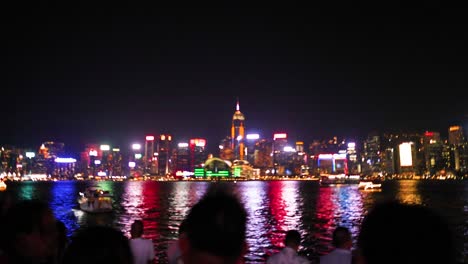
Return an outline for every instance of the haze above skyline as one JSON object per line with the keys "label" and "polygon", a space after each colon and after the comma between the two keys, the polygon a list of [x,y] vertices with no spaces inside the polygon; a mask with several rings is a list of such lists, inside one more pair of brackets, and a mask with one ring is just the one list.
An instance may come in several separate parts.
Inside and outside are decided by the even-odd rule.
{"label": "haze above skyline", "polygon": [[393,10],[384,8],[337,10],[286,6],[255,8],[236,7],[203,9],[167,8],[148,6],[113,8],[22,6],[11,2],[7,8],[3,48],[2,125],[0,144],[28,146],[47,140],[55,140],[78,146],[88,142],[120,144],[143,139],[145,134],[172,133],[176,139],[187,140],[192,137],[206,137],[210,146],[217,146],[220,140],[228,135],[237,97],[246,119],[246,132],[257,132],[266,138],[279,131],[289,133],[291,138],[307,141],[336,135],[342,137],[363,137],[373,130],[436,131],[446,134],[449,125],[461,125],[467,130],[466,78],[467,64],[465,13],[461,9],[427,8]]}

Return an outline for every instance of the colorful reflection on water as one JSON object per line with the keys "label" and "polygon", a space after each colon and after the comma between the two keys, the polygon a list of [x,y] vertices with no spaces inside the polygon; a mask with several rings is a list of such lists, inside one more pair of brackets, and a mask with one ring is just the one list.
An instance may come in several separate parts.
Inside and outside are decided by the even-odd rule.
{"label": "colorful reflection on water", "polygon": [[[331,250],[331,233],[339,225],[349,227],[355,240],[359,232],[360,224],[365,214],[375,203],[389,199],[397,199],[404,202],[428,205],[447,217],[456,230],[460,255],[463,260],[468,251],[465,238],[468,233],[467,226],[468,201],[467,196],[468,182],[400,181],[386,181],[381,191],[367,191],[359,190],[356,185],[339,185],[321,186],[315,181],[242,181],[225,183],[239,194],[246,207],[249,217],[247,229],[247,239],[249,251],[246,257],[246,263],[265,263],[266,258],[283,247],[283,240],[285,232],[290,229],[298,229],[304,238],[300,252],[314,263],[318,263],[319,256]],[[181,182],[134,181],[122,182],[102,181],[98,182],[76,181],[65,181],[61,182],[33,182],[9,183],[8,191],[18,200],[35,198],[48,201],[53,209],[57,218],[64,222],[70,235],[76,230],[82,227],[95,224],[113,225],[128,235],[131,223],[136,219],[142,219],[145,225],[146,236],[154,241],[158,263],[167,263],[166,252],[167,243],[177,238],[179,224],[191,208],[205,192],[212,182]],[[115,211],[109,214],[87,214],[78,209],[77,199],[78,193],[91,185],[96,185],[103,189],[108,190],[114,195]]]}

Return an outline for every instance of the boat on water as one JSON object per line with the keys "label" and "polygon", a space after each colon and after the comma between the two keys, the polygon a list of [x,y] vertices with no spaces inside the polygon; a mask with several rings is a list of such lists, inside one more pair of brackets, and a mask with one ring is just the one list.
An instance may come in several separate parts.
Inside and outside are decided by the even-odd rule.
{"label": "boat on water", "polygon": [[80,192],[78,200],[79,206],[81,210],[90,213],[107,213],[113,211],[113,202],[112,195],[107,191],[103,190],[98,187],[88,187],[84,192]]}
{"label": "boat on water", "polygon": [[380,180],[362,180],[359,182],[358,189],[368,190],[373,189],[380,189],[382,186],[382,181]]}
{"label": "boat on water", "polygon": [[0,191],[2,191],[6,190],[7,186],[5,182],[2,180],[0,180]]}
{"label": "boat on water", "polygon": [[344,184],[355,184],[359,183],[360,180],[359,175],[347,175],[343,173],[341,174],[327,174],[323,173],[321,174],[320,175],[320,184],[323,185]]}

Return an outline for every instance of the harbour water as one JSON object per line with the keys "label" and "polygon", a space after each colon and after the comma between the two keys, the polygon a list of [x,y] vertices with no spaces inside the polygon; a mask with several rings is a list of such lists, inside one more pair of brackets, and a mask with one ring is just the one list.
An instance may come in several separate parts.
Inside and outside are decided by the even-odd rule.
{"label": "harbour water", "polygon": [[[321,186],[315,181],[248,181],[226,182],[239,194],[249,213],[248,234],[249,251],[246,257],[246,263],[264,263],[268,256],[281,248],[284,231],[291,229],[298,229],[304,238],[300,252],[314,263],[318,263],[318,257],[331,249],[331,234],[336,225],[344,225],[351,229],[354,239],[356,239],[363,218],[368,210],[377,202],[395,198],[407,203],[424,204],[443,214],[451,224],[456,233],[457,245],[460,261],[466,263],[468,250],[467,238],[468,232],[468,181],[431,181],[401,180],[384,182],[381,190],[359,190],[356,184]],[[136,219],[143,219],[147,237],[152,239],[155,245],[157,263],[167,263],[167,257],[165,251],[169,242],[177,237],[178,226],[191,207],[205,192],[211,182],[193,181],[166,182],[160,181],[125,181],[121,182],[107,181],[59,181],[57,182],[9,182],[7,191],[13,194],[16,199],[30,199],[35,198],[47,201],[53,209],[56,217],[65,223],[70,237],[79,228],[89,225],[97,224],[112,225],[129,235],[130,224]],[[107,214],[87,214],[78,209],[77,199],[78,193],[91,185],[96,185],[111,192],[115,199],[115,212]]]}

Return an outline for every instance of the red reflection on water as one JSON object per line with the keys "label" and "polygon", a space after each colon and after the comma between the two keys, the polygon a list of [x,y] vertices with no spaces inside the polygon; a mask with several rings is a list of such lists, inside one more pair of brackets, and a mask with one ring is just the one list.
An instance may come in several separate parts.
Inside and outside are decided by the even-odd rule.
{"label": "red reflection on water", "polygon": [[317,200],[316,213],[316,217],[317,221],[314,224],[314,228],[318,230],[319,229],[329,229],[334,223],[334,213],[337,207],[335,192],[335,189],[331,187],[320,187],[319,190],[319,195]]}
{"label": "red reflection on water", "polygon": [[[285,207],[285,203],[282,197],[283,181],[273,181],[270,182],[267,194],[269,203],[270,213],[272,217],[270,224],[270,230],[267,234],[271,242],[271,244],[277,247],[283,247],[283,232],[284,234],[283,226],[284,220],[286,213]],[[277,232],[280,231],[280,233]]]}
{"label": "red reflection on water", "polygon": [[160,201],[158,197],[159,193],[159,185],[149,181],[145,182],[130,182],[126,185],[124,194],[123,194],[125,202],[124,207],[126,208],[128,215],[126,219],[122,219],[121,222],[125,223],[124,231],[128,234],[130,227],[134,220],[141,219],[144,224],[144,237],[154,240],[158,239],[158,232],[155,231],[158,229],[158,221],[154,220],[160,218]]}
{"label": "red reflection on water", "polygon": [[272,215],[271,223],[269,223],[270,231],[268,232],[268,236],[273,246],[277,248],[284,247],[284,236],[286,232],[291,229],[297,229],[300,221],[301,211],[298,211],[297,196],[297,182],[293,181],[273,181],[269,183],[268,196],[269,205],[271,217]]}
{"label": "red reflection on water", "polygon": [[321,246],[316,248],[316,250],[320,255],[327,253],[333,249],[331,243],[333,230],[338,226],[344,226],[349,228],[354,237],[357,236],[361,219],[363,214],[363,206],[362,195],[355,185],[337,185],[335,186],[322,186],[319,191],[319,196],[317,201],[316,220],[314,223],[315,236]]}

